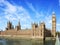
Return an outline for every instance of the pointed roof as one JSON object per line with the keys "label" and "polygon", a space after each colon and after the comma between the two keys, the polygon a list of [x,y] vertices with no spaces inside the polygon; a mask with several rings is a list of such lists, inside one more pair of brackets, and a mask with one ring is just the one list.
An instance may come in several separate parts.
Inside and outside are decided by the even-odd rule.
{"label": "pointed roof", "polygon": [[20,27],[20,20],[19,18],[18,24]]}
{"label": "pointed roof", "polygon": [[52,17],[56,17],[55,14],[55,12],[52,12]]}
{"label": "pointed roof", "polygon": [[11,23],[10,20],[6,23],[9,24]]}

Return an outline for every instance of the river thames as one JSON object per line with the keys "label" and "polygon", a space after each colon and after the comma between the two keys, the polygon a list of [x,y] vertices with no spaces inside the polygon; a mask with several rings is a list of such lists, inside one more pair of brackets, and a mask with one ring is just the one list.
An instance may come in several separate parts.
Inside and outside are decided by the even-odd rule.
{"label": "river thames", "polygon": [[29,39],[31,40],[27,39],[0,39],[0,45],[55,45],[55,41],[53,40],[44,40],[46,41],[38,40],[33,40]]}

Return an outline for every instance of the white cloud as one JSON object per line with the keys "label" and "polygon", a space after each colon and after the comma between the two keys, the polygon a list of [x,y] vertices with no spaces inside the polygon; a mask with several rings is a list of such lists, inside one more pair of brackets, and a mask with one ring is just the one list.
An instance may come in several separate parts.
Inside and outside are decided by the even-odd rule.
{"label": "white cloud", "polygon": [[[23,24],[24,22],[24,25],[28,28],[30,26],[28,26],[32,21],[32,20],[28,11],[22,6],[13,5],[7,1],[5,1],[5,0],[0,3],[0,4],[5,5],[7,7],[4,9],[4,13],[5,17],[4,15],[5,19],[12,21],[16,21],[20,19],[22,26],[23,27],[24,27]],[[2,4],[2,3],[3,3],[4,4]]]}
{"label": "white cloud", "polygon": [[0,16],[0,23],[2,23],[1,18]]}
{"label": "white cloud", "polygon": [[32,4],[33,3],[29,3],[27,2],[28,7],[31,9],[33,9],[31,10],[35,12],[36,11]]}
{"label": "white cloud", "polygon": [[6,0],[0,0],[0,4],[4,2]]}
{"label": "white cloud", "polygon": [[5,18],[12,21],[17,20],[16,18],[11,15],[6,15]]}
{"label": "white cloud", "polygon": [[33,3],[27,3],[29,2],[26,3],[31,10],[36,14],[35,16],[36,18],[40,18],[42,15],[43,17],[42,13],[37,12],[37,11],[32,4]]}
{"label": "white cloud", "polygon": [[58,23],[55,25],[60,26],[60,24]]}
{"label": "white cloud", "polygon": [[46,25],[47,28],[51,29],[52,25],[52,15],[47,15],[44,19],[44,21]]}
{"label": "white cloud", "polygon": [[44,15],[42,11],[40,13],[36,12],[36,16],[34,17],[39,18],[44,16],[42,15]]}
{"label": "white cloud", "polygon": [[46,23],[47,23],[51,24],[52,22],[52,15],[47,15],[45,18]]}
{"label": "white cloud", "polygon": [[[4,5],[6,5],[6,8],[2,10],[4,10],[5,17],[4,15],[5,19],[12,21],[15,21],[20,19],[22,27],[29,28],[27,27],[32,26],[30,25],[32,21],[33,22],[32,18],[30,16],[29,12],[22,6],[18,6],[10,4],[8,1],[3,0],[1,1],[0,2],[1,6]],[[51,29],[52,21],[52,15],[49,15],[49,10],[47,13],[47,17],[46,15],[43,19],[47,26],[48,29],[50,27]],[[28,7],[36,14],[35,17],[38,18],[39,18],[44,15],[42,12],[43,11],[37,12],[36,10],[33,6],[32,3],[27,3]],[[59,26],[60,24],[56,24]],[[2,12],[2,14],[3,14],[3,13]]]}
{"label": "white cloud", "polygon": [[4,1],[5,0],[0,0],[0,6],[2,6]]}
{"label": "white cloud", "polygon": [[51,11],[51,8],[49,6],[50,10],[49,8],[48,11],[46,15],[48,15],[44,17],[43,18],[44,14],[42,11],[38,12],[37,11],[32,4],[33,3],[29,3],[27,2],[28,7],[36,14],[35,16],[36,18],[40,18],[41,17],[42,18],[41,21],[44,21],[46,25],[46,27],[50,29],[52,25],[52,15],[49,14],[49,11]]}
{"label": "white cloud", "polygon": [[56,31],[60,31],[60,23],[56,23]]}

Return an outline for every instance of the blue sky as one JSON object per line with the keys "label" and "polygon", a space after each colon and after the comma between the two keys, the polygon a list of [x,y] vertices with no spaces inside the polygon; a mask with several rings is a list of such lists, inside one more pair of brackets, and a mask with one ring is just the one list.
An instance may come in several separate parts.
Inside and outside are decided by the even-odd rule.
{"label": "blue sky", "polygon": [[56,16],[56,22],[57,20],[56,27],[57,27],[56,30],[59,31],[60,31],[60,0],[0,0],[0,29],[5,30],[5,29],[7,26],[7,22],[10,20],[14,26],[15,27],[18,23],[18,22],[20,18],[21,28],[25,29],[26,28],[31,28],[31,23],[34,23],[35,22],[39,24],[44,21],[46,26],[46,28],[51,29],[53,28],[51,28],[52,26],[52,21],[51,23],[52,19],[51,21],[52,17],[52,12],[55,12]]}

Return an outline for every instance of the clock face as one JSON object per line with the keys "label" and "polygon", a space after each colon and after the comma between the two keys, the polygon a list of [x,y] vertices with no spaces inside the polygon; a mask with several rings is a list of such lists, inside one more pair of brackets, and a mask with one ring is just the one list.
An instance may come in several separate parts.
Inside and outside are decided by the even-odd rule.
{"label": "clock face", "polygon": [[55,21],[55,18],[51,19]]}

